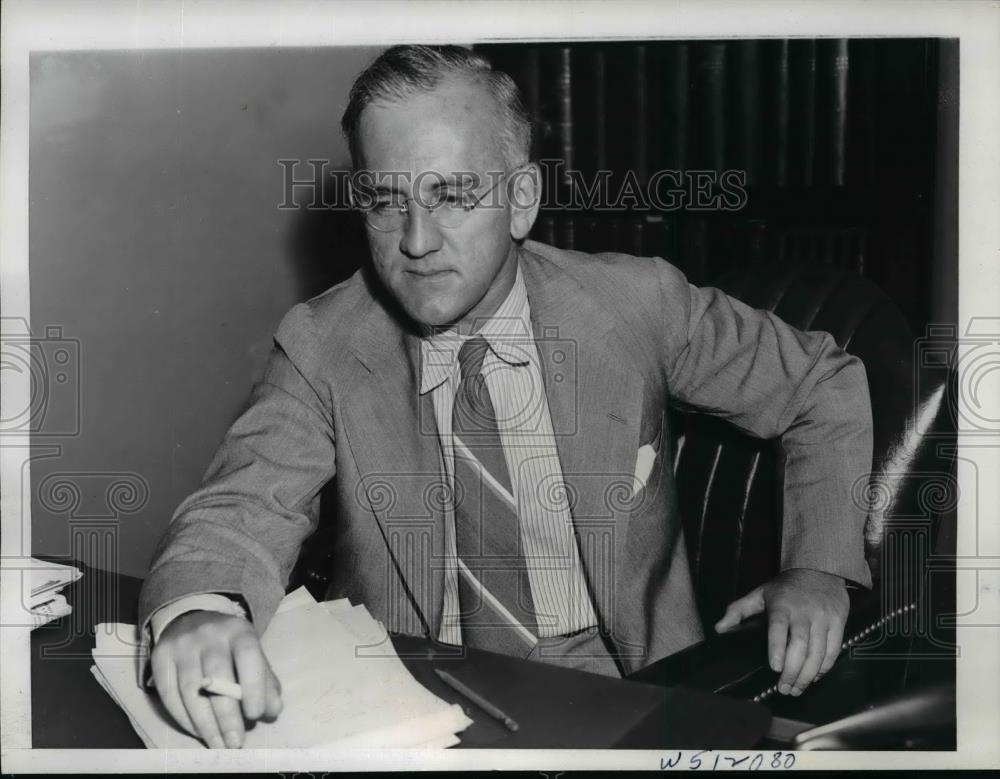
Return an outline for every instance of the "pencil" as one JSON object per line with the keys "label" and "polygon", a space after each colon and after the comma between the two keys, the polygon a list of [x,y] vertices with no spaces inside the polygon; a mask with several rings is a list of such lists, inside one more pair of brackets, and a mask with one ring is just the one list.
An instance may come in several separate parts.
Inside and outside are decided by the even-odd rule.
{"label": "pencil", "polygon": [[518,723],[497,707],[448,673],[439,669],[434,669],[436,673],[443,682],[470,700],[489,714],[503,723],[510,731],[515,732],[519,729]]}
{"label": "pencil", "polygon": [[204,677],[201,682],[200,689],[210,694],[220,695],[238,700],[242,700],[242,691],[240,686],[234,682],[230,682],[209,677]]}

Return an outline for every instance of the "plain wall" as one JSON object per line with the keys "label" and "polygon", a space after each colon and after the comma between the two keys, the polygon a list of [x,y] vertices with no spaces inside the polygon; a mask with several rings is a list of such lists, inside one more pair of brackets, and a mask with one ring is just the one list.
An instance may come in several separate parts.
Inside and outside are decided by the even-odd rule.
{"label": "plain wall", "polygon": [[[48,361],[47,392],[36,393],[46,404],[35,445],[56,447],[32,464],[32,548],[35,555],[78,556],[88,563],[143,577],[155,545],[178,503],[197,486],[224,432],[244,406],[253,382],[259,377],[280,318],[292,305],[317,293],[344,274],[343,242],[325,214],[277,208],[284,196],[281,159],[328,159],[334,167],[348,164],[338,124],[352,80],[380,49],[350,48],[38,53],[31,58],[30,234],[31,328],[34,337],[52,336],[39,350]],[[71,346],[65,366],[53,363],[60,337]]]}

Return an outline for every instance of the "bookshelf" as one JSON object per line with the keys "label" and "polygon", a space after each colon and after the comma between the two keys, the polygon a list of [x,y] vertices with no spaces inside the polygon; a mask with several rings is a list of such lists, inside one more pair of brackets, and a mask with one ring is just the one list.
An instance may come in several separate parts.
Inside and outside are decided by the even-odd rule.
{"label": "bookshelf", "polygon": [[[935,191],[942,156],[937,146],[941,122],[939,70],[942,56],[958,59],[955,42],[936,39],[828,39],[715,40],[489,44],[476,47],[520,84],[536,126],[533,154],[544,165],[563,164],[545,183],[545,202],[532,237],[561,247],[590,251],[616,251],[666,257],[700,285],[744,263],[773,260],[829,262],[854,269],[882,286],[903,309],[916,332],[942,315],[931,282],[944,264],[957,275],[956,246],[935,246],[934,228],[957,203]],[[719,177],[724,170],[745,174],[745,201],[737,208],[695,207],[697,170]],[[680,172],[685,203],[638,202],[629,193],[649,187],[663,170]],[[602,174],[610,197],[596,203],[586,197]],[[704,192],[719,195],[717,181]]]}

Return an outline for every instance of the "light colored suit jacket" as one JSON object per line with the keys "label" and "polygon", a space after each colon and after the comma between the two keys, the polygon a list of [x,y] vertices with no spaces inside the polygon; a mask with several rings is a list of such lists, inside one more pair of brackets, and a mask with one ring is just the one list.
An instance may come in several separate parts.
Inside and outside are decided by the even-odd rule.
{"label": "light colored suit jacket", "polygon": [[[871,414],[864,368],[823,333],[798,331],[713,289],[692,287],[675,267],[660,259],[569,252],[528,241],[520,255],[548,402],[581,556],[599,619],[626,674],[703,638],[675,498],[666,406],[670,403],[720,416],[755,436],[781,439],[785,457],[782,568],[804,567],[827,571],[866,586],[871,584],[863,547],[864,509],[851,503],[851,484],[871,467]],[[209,591],[241,596],[259,632],[264,630],[279,602],[303,541],[315,529],[320,491],[332,478],[337,513],[330,596],[364,604],[391,631],[438,636],[441,617],[444,556],[443,469],[430,395],[419,396],[419,341],[366,272],[289,311],[275,335],[275,347],[249,408],[230,428],[199,489],[180,505],[157,551],[140,600],[140,625],[156,609],[192,593]],[[644,487],[634,492],[637,453],[655,442],[657,453]]]}

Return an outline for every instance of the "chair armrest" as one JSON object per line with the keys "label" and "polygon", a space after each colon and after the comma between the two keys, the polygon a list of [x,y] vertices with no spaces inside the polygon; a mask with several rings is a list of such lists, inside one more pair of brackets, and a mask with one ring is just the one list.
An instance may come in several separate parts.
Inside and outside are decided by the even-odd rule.
{"label": "chair armrest", "polygon": [[704,640],[656,662],[629,676],[633,680],[665,686],[680,686],[718,693],[722,693],[764,671],[771,673],[767,666],[766,639],[766,618],[762,615],[758,615],[743,622],[732,630],[722,634],[713,634]]}
{"label": "chair armrest", "polygon": [[[761,700],[772,695],[779,675],[770,669],[767,657],[767,624],[765,615],[761,614],[746,620],[735,628],[722,634],[714,634],[703,641],[662,659],[630,675],[629,679],[665,686],[681,686],[749,699]],[[844,634],[844,647],[859,640],[888,617],[882,615],[882,597],[878,591],[850,590],[851,606]]]}

